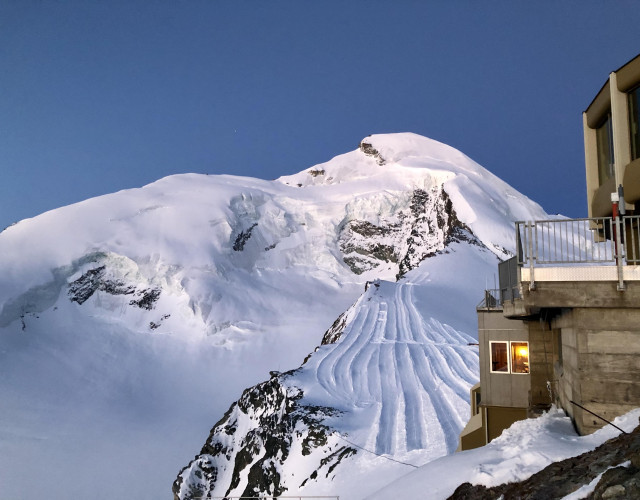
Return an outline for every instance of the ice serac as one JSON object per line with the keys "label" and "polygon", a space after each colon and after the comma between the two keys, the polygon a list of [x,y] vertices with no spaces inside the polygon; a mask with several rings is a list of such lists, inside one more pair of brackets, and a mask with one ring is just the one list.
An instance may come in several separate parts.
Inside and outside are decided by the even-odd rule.
{"label": "ice serac", "polygon": [[316,195],[345,194],[346,216],[338,226],[337,244],[343,261],[356,276],[367,276],[365,291],[352,306],[338,315],[318,346],[297,369],[282,374],[273,372],[270,380],[247,390],[212,430],[200,453],[180,472],[172,488],[176,499],[189,500],[205,496],[332,495],[355,499],[363,498],[409,469],[455,451],[459,433],[468,417],[469,387],[477,381],[478,359],[475,338],[475,307],[478,295],[494,272],[498,260],[509,255],[513,219],[544,213],[537,207],[463,155],[433,141],[410,134],[367,137],[359,150],[280,181]]}
{"label": "ice serac", "polygon": [[[179,497],[194,496],[198,490],[240,495],[253,492],[334,491],[339,486],[359,497],[348,471],[377,487],[408,466],[387,459],[419,463],[450,450],[466,409],[466,389],[474,380],[476,353],[466,344],[475,330],[474,305],[488,275],[492,278],[497,260],[510,254],[513,220],[544,217],[541,209],[463,154],[441,143],[411,133],[367,136],[357,149],[295,174],[272,181],[238,177],[187,174],[168,177],[144,187],[95,198],[21,221],[0,233],[0,485],[6,498],[89,498],[98,490],[110,498],[161,498],[170,492],[172,481],[199,448],[203,451],[174,484]],[[230,408],[205,443],[201,445],[214,420]],[[306,364],[291,372],[311,352]]]}

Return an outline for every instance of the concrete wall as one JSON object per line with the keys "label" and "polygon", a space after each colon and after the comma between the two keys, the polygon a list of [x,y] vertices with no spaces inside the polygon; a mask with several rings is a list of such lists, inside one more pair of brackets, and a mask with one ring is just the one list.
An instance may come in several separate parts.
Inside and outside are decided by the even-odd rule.
{"label": "concrete wall", "polygon": [[557,349],[554,340],[554,333],[549,324],[543,320],[536,320],[534,321],[526,321],[525,325],[528,330],[530,359],[530,406],[549,406],[554,402],[551,394],[548,388],[553,388],[553,384],[555,379],[553,366],[554,362],[557,358]]}
{"label": "concrete wall", "polygon": [[562,406],[574,420],[580,434],[588,434],[605,425],[603,421],[574,405],[570,401],[577,403],[609,420],[640,406],[640,308],[620,308],[577,308],[563,311],[561,315],[554,320],[554,327],[559,328],[562,341],[562,355],[561,368],[558,380],[558,396]]}

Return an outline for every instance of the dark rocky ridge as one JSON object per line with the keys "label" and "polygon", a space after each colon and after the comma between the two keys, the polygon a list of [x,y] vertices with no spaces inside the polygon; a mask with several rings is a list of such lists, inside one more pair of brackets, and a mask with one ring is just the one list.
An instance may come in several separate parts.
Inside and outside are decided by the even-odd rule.
{"label": "dark rocky ridge", "polygon": [[[300,444],[302,456],[309,456],[315,449],[326,448],[324,455],[319,461],[318,466],[308,477],[296,478],[301,486],[323,474],[328,477],[342,460],[356,453],[355,449],[348,446],[327,447],[329,437],[333,431],[322,422],[325,418],[339,414],[337,409],[304,404],[302,390],[286,384],[287,378],[294,374],[296,370],[284,373],[273,372],[271,379],[245,390],[239,400],[233,404],[218,423],[213,427],[207,440],[201,451],[190,464],[181,470],[172,487],[175,499],[190,500],[207,497],[213,494],[227,496],[240,485],[242,475],[246,474],[247,484],[240,495],[244,497],[256,497],[262,495],[279,496],[286,492],[287,488],[280,474],[280,466],[287,460],[295,440]],[[230,484],[223,491],[215,491],[225,474],[231,473]],[[242,435],[238,432],[239,420],[251,421],[248,431]]]}

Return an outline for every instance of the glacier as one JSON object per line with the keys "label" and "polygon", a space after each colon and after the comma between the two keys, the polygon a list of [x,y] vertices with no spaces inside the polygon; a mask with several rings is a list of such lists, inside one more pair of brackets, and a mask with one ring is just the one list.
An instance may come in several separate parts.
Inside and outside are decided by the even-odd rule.
{"label": "glacier", "polygon": [[[213,423],[225,414],[238,416],[237,437],[247,436],[259,421],[241,410],[236,401],[245,389],[267,384],[305,427],[302,440],[291,439],[290,459],[272,463],[288,492],[301,486],[306,493],[344,491],[363,496],[406,472],[406,465],[381,458],[361,448],[417,466],[450,452],[468,411],[466,391],[477,377],[477,354],[470,345],[475,335],[475,305],[499,262],[513,251],[513,220],[546,218],[542,209],[459,151],[427,138],[407,133],[365,137],[358,149],[295,174],[270,181],[241,177],[186,174],[167,177],[147,186],[95,198],[19,222],[0,235],[0,498],[171,498],[172,481],[205,443],[224,436],[207,436]],[[226,466],[225,489],[235,481],[235,492],[248,488],[247,472]],[[322,336],[342,314],[344,328],[321,346]],[[242,450],[238,443],[227,439],[229,454]],[[248,462],[259,462],[261,451]]]}

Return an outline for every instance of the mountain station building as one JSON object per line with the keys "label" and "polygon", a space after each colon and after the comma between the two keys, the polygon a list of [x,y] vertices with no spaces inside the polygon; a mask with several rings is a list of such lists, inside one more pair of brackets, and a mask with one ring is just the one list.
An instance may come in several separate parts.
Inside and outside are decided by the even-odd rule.
{"label": "mountain station building", "polygon": [[515,421],[537,415],[554,404],[566,411],[580,434],[589,434],[616,417],[640,406],[640,61],[639,55],[610,75],[583,114],[588,218],[515,222],[516,256],[499,265],[499,290],[486,290],[484,299],[477,309],[480,365],[480,382],[471,389],[471,418],[460,436],[459,451],[486,445]]}

